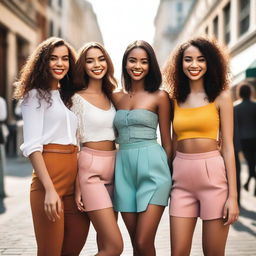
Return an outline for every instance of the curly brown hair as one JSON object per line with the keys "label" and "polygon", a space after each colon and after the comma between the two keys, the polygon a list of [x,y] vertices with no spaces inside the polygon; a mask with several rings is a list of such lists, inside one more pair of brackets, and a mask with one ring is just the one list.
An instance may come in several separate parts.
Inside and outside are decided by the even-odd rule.
{"label": "curly brown hair", "polygon": [[215,41],[217,40],[200,37],[188,41],[180,46],[169,58],[163,71],[163,76],[165,87],[169,91],[171,98],[175,99],[179,102],[185,102],[190,92],[189,80],[187,76],[183,73],[183,56],[185,51],[189,46],[193,46],[199,49],[200,52],[202,53],[206,60],[207,66],[207,70],[204,76],[204,88],[209,101],[209,102],[213,102],[220,93],[224,90],[228,88],[229,82],[229,63],[228,56],[226,52],[224,47],[220,47],[220,45]]}
{"label": "curly brown hair", "polygon": [[63,45],[67,47],[69,55],[69,69],[67,73],[64,78],[60,80],[60,94],[62,99],[67,106],[70,106],[70,95],[72,90],[74,69],[75,67],[76,55],[74,49],[67,42],[60,38],[54,37],[50,37],[38,45],[34,52],[29,56],[27,61],[23,67],[20,72],[20,78],[16,81],[14,85],[16,86],[14,93],[14,98],[17,99],[26,98],[30,90],[34,89],[38,89],[38,94],[39,106],[41,100],[45,100],[50,106],[52,102],[50,91],[51,90],[50,81],[52,77],[49,71],[49,63],[51,55],[55,47],[63,46]]}
{"label": "curly brown hair", "polygon": [[80,49],[75,67],[75,69],[73,93],[88,88],[89,78],[88,74],[87,74],[85,69],[86,59],[86,55],[89,49],[93,48],[97,48],[98,49],[102,52],[105,59],[107,63],[107,71],[104,77],[103,78],[102,89],[105,94],[108,98],[110,98],[113,91],[117,86],[117,82],[114,76],[114,67],[111,59],[105,48],[99,43],[97,42],[88,42]]}

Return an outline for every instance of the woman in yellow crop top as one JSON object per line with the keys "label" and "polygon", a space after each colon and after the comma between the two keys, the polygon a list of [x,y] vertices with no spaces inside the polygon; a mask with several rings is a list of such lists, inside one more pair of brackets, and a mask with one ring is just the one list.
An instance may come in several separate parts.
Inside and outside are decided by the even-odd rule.
{"label": "woman in yellow crop top", "polygon": [[[224,255],[229,226],[238,219],[239,211],[237,201],[236,178],[233,143],[233,109],[231,97],[228,89],[228,69],[227,60],[220,47],[213,41],[203,38],[196,38],[180,46],[174,56],[170,58],[164,71],[164,77],[166,84],[170,89],[171,96],[174,102],[173,133],[174,149],[176,150],[173,162],[173,185],[171,193],[170,212],[171,238],[171,256],[181,255],[185,256],[190,254],[193,234],[198,216],[203,220],[203,251],[205,255]],[[219,138],[222,143],[219,148]]]}

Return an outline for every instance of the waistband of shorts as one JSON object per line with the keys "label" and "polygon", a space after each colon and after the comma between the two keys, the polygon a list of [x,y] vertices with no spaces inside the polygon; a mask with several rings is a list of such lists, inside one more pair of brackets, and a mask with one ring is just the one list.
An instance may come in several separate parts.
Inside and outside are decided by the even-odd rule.
{"label": "waistband of shorts", "polygon": [[78,149],[79,148],[75,145],[69,145],[53,144],[46,144],[48,145],[43,145],[43,153],[53,153],[70,154],[77,153]]}
{"label": "waistband of shorts", "polygon": [[176,157],[184,159],[194,160],[201,159],[205,159],[214,157],[219,156],[221,155],[219,151],[218,150],[214,150],[214,151],[205,152],[201,153],[184,153],[177,151],[176,152]]}
{"label": "waistband of shorts", "polygon": [[91,154],[99,156],[115,156],[116,152],[116,150],[105,151],[103,150],[97,150],[86,147],[82,147],[81,150],[83,152],[91,153]]}
{"label": "waistband of shorts", "polygon": [[124,149],[128,149],[137,148],[145,147],[153,145],[158,144],[156,140],[147,140],[143,141],[137,142],[125,144],[119,144],[119,148],[120,150]]}

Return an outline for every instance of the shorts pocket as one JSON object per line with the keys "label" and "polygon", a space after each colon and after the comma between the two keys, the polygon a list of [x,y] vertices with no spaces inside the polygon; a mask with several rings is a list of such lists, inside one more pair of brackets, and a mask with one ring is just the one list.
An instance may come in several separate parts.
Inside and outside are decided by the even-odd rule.
{"label": "shorts pocket", "polygon": [[221,156],[217,156],[219,157],[216,157],[208,159],[205,160],[205,164],[207,175],[211,184],[217,185],[225,183],[227,183],[226,169],[225,166],[223,158]]}
{"label": "shorts pocket", "polygon": [[79,154],[78,163],[79,172],[84,172],[89,170],[92,165],[93,161],[93,155],[89,153],[81,151]]}

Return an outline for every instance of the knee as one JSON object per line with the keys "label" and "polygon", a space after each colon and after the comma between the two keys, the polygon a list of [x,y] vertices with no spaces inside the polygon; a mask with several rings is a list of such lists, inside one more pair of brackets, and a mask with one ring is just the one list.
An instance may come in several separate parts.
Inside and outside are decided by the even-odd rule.
{"label": "knee", "polygon": [[137,239],[134,241],[134,245],[136,252],[140,255],[148,255],[146,254],[149,250],[150,252],[151,247],[155,248],[154,247],[154,241],[150,242],[146,240],[142,239]]}
{"label": "knee", "polygon": [[121,241],[115,241],[117,242],[113,243],[107,247],[105,251],[106,251],[105,255],[110,256],[120,256],[122,254],[123,250],[123,242]]}

